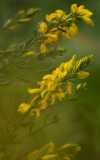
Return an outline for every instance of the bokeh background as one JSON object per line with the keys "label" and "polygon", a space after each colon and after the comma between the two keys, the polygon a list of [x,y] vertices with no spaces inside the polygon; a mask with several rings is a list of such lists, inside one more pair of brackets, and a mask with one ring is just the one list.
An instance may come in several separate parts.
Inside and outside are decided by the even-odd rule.
{"label": "bokeh background", "polygon": [[[63,57],[58,57],[54,59],[49,59],[42,61],[41,60],[34,62],[34,58],[22,59],[24,58],[19,58],[19,52],[13,55],[7,54],[0,54],[0,160],[25,160],[27,154],[35,148],[42,146],[42,145],[52,141],[57,144],[70,143],[77,143],[81,145],[82,149],[80,153],[76,159],[79,160],[100,160],[100,92],[100,66],[99,61],[100,55],[99,53],[100,47],[99,43],[100,39],[99,31],[100,25],[100,1],[98,0],[56,0],[0,0],[0,26],[10,17],[12,17],[19,10],[25,8],[34,7],[38,7],[42,8],[42,15],[37,16],[37,21],[46,13],[51,11],[55,9],[61,8],[67,11],[71,3],[85,4],[89,8],[94,12],[95,27],[91,28],[83,24],[80,24],[80,33],[78,37],[63,44],[67,49],[67,54]],[[20,115],[17,111],[17,108],[19,104],[29,98],[27,94],[27,88],[35,84],[44,74],[49,72],[52,68],[56,66],[66,58],[74,54],[83,55],[90,54],[94,54],[94,58],[92,63],[89,68],[92,74],[88,81],[88,90],[81,94],[79,98],[75,101],[71,101],[67,100],[54,106],[41,116],[41,118],[36,121],[33,121],[32,117]],[[0,46],[1,50],[6,49],[9,44],[19,43],[24,40],[33,35],[33,29],[35,26],[35,20],[33,23],[25,26],[18,32],[10,33],[12,32],[4,32],[0,29]]]}

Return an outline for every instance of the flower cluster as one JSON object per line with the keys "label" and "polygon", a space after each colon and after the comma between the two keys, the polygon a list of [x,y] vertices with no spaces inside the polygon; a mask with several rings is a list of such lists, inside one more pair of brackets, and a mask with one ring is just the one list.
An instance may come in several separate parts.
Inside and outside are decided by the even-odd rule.
{"label": "flower cluster", "polygon": [[26,113],[27,111],[31,111],[32,115],[35,117],[39,117],[41,112],[47,109],[49,105],[51,105],[55,103],[57,101],[62,101],[65,96],[71,97],[73,94],[83,86],[85,86],[86,82],[85,84],[78,84],[78,86],[74,86],[73,80],[76,79],[80,80],[85,79],[90,75],[90,73],[86,71],[83,71],[83,67],[84,68],[88,65],[91,60],[92,56],[90,54],[89,56],[85,56],[82,58],[78,60],[76,56],[73,56],[70,60],[63,63],[58,67],[54,70],[53,70],[51,74],[46,74],[48,75],[43,76],[42,81],[38,82],[38,86],[36,88],[32,88],[28,89],[29,94],[33,97],[30,103],[21,103],[18,109],[19,112]]}
{"label": "flower cluster", "polygon": [[75,144],[65,144],[61,146],[57,147],[53,142],[49,142],[51,143],[45,145],[39,149],[35,150],[29,154],[28,154],[27,158],[28,160],[32,160],[34,157],[34,160],[41,160],[39,159],[44,160],[60,160],[58,159],[63,160],[72,160],[72,159],[81,149],[79,145]]}
{"label": "flower cluster", "polygon": [[84,5],[82,5],[78,6],[77,4],[73,4],[71,7],[71,11],[75,16],[76,14],[76,17],[84,21],[86,24],[91,25],[93,26],[94,24],[93,20],[91,18],[93,14],[93,12],[89,11],[91,10],[86,9]]}
{"label": "flower cluster", "polygon": [[86,7],[82,5],[78,6],[76,5],[78,4],[72,4],[70,11],[70,13],[68,14],[64,11],[60,9],[56,10],[53,12],[45,16],[43,21],[40,24],[39,22],[38,28],[37,30],[40,35],[40,45],[39,50],[41,54],[45,54],[48,53],[49,47],[54,45],[55,44],[63,37],[67,38],[68,39],[72,38],[74,36],[78,33],[78,24],[77,26],[78,20],[81,20],[90,25],[90,24],[93,25],[93,20],[92,22],[91,16],[94,14],[89,10],[84,8]]}

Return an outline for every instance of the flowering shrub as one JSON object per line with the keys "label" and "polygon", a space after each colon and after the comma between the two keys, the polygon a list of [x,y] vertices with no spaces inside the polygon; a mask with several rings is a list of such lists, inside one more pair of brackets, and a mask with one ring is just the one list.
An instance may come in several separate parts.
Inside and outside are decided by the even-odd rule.
{"label": "flowering shrub", "polygon": [[[29,110],[31,110],[32,114],[34,117],[38,117],[40,116],[40,112],[47,109],[49,105],[50,105],[54,104],[56,100],[61,101],[66,96],[72,96],[74,92],[79,90],[82,85],[79,88],[80,83],[75,86],[74,87],[73,79],[81,79],[79,80],[85,79],[90,75],[89,72],[83,71],[83,67],[84,68],[88,65],[91,60],[91,56],[92,58],[91,54],[90,56],[86,56],[78,60],[77,60],[76,56],[73,56],[70,60],[63,63],[58,67],[50,74],[45,75],[42,79],[42,81],[38,82],[38,88],[28,89],[29,95],[30,93],[33,97],[30,103],[23,103],[19,106],[18,111],[24,113],[28,111]],[[85,82],[83,85],[83,87],[85,83],[86,84]]]}
{"label": "flowering shrub", "polygon": [[[85,88],[87,83],[86,84],[86,80],[91,74],[85,69],[91,61],[93,55],[87,55],[79,59],[75,54],[72,58],[61,63],[56,69],[52,70],[50,74],[47,74],[43,76],[41,81],[37,82],[37,86],[32,88],[28,88],[28,95],[29,93],[32,99],[28,102],[22,102],[18,107],[18,111],[24,114],[28,112],[32,115],[34,119],[36,119],[41,116],[42,112],[47,110],[49,106],[53,106],[57,101],[62,101],[66,97],[71,98],[75,95],[79,93],[80,90]],[[36,37],[31,39],[22,46],[19,46],[19,48],[24,54],[29,56],[32,55],[37,55],[46,56],[49,54],[51,57],[50,53],[51,51],[55,52],[55,47],[62,41],[70,39],[74,36],[76,36],[79,31],[78,22],[82,21],[91,26],[95,25],[94,24],[92,18],[93,13],[89,10],[83,5],[72,4],[70,8],[69,14],[61,9],[56,10],[51,13],[46,15],[41,22],[37,23],[36,33]],[[35,150],[28,155],[27,159],[30,160],[71,160],[74,154],[80,150],[80,146],[70,144],[66,144],[59,147],[57,147],[54,143],[50,143],[42,148]],[[40,9],[31,8],[28,10],[22,10],[17,13],[15,17],[10,19],[3,25],[3,29],[8,30],[14,31],[18,26],[24,23],[32,21],[35,15]],[[18,48],[16,45],[13,52],[17,50]],[[22,51],[21,49],[20,47],[22,47]]]}
{"label": "flowering shrub", "polygon": [[78,31],[78,22],[82,20],[84,22],[89,25],[93,26],[94,24],[91,18],[91,16],[94,14],[89,10],[84,8],[86,7],[83,5],[78,6],[77,4],[72,4],[70,11],[70,13],[68,14],[64,11],[60,9],[56,10],[53,12],[49,14],[48,14],[44,17],[44,21],[40,22],[38,26],[38,31],[40,34],[40,52],[41,54],[45,54],[48,53],[50,44],[51,45],[54,45],[56,43],[63,37],[66,37],[64,38],[69,39],[76,35],[77,35]]}
{"label": "flowering shrub", "polygon": [[[78,79],[83,80],[81,79],[86,79],[91,74],[88,72],[82,70],[88,65],[91,60],[92,56],[91,55],[82,57],[82,58],[78,60],[76,55],[75,55],[68,61],[64,62],[58,67],[49,74],[45,75],[40,82],[37,83],[37,87],[32,89],[30,88],[28,89],[28,93],[33,97],[30,103],[23,103],[19,105],[18,110],[19,112],[24,113],[28,112],[29,111],[32,113],[33,117],[39,117],[41,112],[47,109],[49,106],[54,104],[57,100],[59,101],[63,100],[63,98],[67,96],[70,97],[77,93],[80,89],[85,87],[86,86],[86,82],[79,83],[74,85],[73,79],[77,80]],[[39,43],[37,40],[38,46],[38,52],[41,54],[46,54],[50,51],[49,44],[51,47],[51,45],[55,46],[55,42],[56,44],[62,36],[66,37],[68,39],[72,37],[77,34],[78,30],[78,28],[77,24],[79,20],[81,20],[85,22],[85,23],[93,26],[93,22],[91,18],[93,14],[90,10],[86,9],[84,5],[77,6],[79,5],[75,4],[72,4],[71,6],[70,13],[68,14],[64,11],[60,9],[57,10],[51,13],[46,15],[43,21],[38,24],[37,30],[39,41]],[[31,51],[27,53],[31,55]]]}

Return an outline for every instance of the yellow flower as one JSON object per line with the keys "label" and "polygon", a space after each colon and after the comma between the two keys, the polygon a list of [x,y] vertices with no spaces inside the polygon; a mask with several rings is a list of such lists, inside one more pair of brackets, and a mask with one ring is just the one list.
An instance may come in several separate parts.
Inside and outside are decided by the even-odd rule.
{"label": "yellow flower", "polygon": [[71,12],[74,14],[79,18],[83,20],[86,24],[90,25],[94,25],[93,21],[92,21],[91,17],[93,14],[94,13],[89,10],[84,8],[86,7],[83,5],[78,6],[77,4],[72,4],[71,8]]}
{"label": "yellow flower", "polygon": [[72,4],[71,7],[71,12],[74,14],[76,14],[78,8],[77,4]]}
{"label": "yellow flower", "polygon": [[52,73],[55,77],[56,79],[56,77],[60,79],[62,79],[64,76],[62,71],[58,68],[56,68]]}
{"label": "yellow flower", "polygon": [[42,33],[46,33],[48,29],[47,23],[45,22],[41,22],[38,27],[38,32]]}
{"label": "yellow flower", "polygon": [[88,55],[86,56],[85,56],[77,61],[75,67],[73,68],[74,72],[76,71],[80,71],[81,69],[85,67],[89,64],[90,64],[91,61],[93,57],[93,55]]}
{"label": "yellow flower", "polygon": [[49,22],[60,19],[62,17],[66,14],[65,13],[64,11],[59,9],[60,10],[57,10],[54,12],[50,14],[45,16],[45,20],[48,22]]}
{"label": "yellow flower", "polygon": [[67,13],[60,9],[56,10],[53,12],[45,16],[45,20],[39,24],[38,28],[38,32],[43,33],[43,34],[40,39],[44,44],[41,44],[40,47],[40,52],[46,54],[44,53],[48,53],[48,51],[55,43],[59,42],[59,40],[63,37],[69,39],[77,35],[78,31],[77,21],[78,19],[83,20],[86,24],[91,25],[93,26],[94,24],[91,18],[91,17],[93,14],[90,10],[86,9],[84,5],[77,6],[79,5],[76,4],[72,4],[71,9],[71,13],[67,14]]}
{"label": "yellow flower", "polygon": [[66,76],[67,74],[67,73],[71,72],[73,68],[76,63],[76,56],[74,55],[70,60],[63,64],[63,67],[62,65],[59,67],[64,68],[64,71],[66,71]]}
{"label": "yellow flower", "polygon": [[75,23],[71,23],[73,24],[69,24],[71,25],[62,29],[64,29],[63,36],[68,39],[69,39],[77,35],[78,31],[78,28],[76,24]]}
{"label": "yellow flower", "polygon": [[45,16],[45,20],[48,22],[50,22],[55,19],[56,19],[56,14],[55,13],[51,13],[51,14]]}
{"label": "yellow flower", "polygon": [[86,16],[82,16],[82,20],[88,25],[94,26],[94,23],[90,18]]}
{"label": "yellow flower", "polygon": [[92,16],[94,14],[89,10],[84,8],[86,7],[83,5],[78,6],[77,4],[72,4],[71,7],[71,12],[74,14],[76,14],[80,16],[86,15],[87,16]]}
{"label": "yellow flower", "polygon": [[74,23],[72,23],[68,30],[68,32],[71,37],[76,36],[78,32],[78,28],[76,24]]}
{"label": "yellow flower", "polygon": [[18,108],[18,112],[24,113],[28,111],[30,109],[31,105],[32,104],[25,103],[21,103],[23,104],[20,104]]}
{"label": "yellow flower", "polygon": [[47,44],[51,44],[57,42],[58,40],[58,34],[54,33],[56,34],[52,33],[47,33],[46,36],[47,37],[46,42]]}
{"label": "yellow flower", "polygon": [[85,79],[89,77],[90,75],[90,73],[89,72],[81,71],[77,73],[78,78],[81,79]]}
{"label": "yellow flower", "polygon": [[56,85],[55,81],[49,81],[47,85],[47,90],[50,91],[55,91],[56,87]]}
{"label": "yellow flower", "polygon": [[30,88],[29,87],[28,92],[29,94],[33,94],[40,93],[41,90],[37,88],[32,88],[34,89]]}
{"label": "yellow flower", "polygon": [[55,11],[57,18],[60,18],[66,15],[66,14],[63,10],[59,9]]}
{"label": "yellow flower", "polygon": [[43,80],[53,80],[53,76],[50,74],[46,74],[48,75],[43,76]]}
{"label": "yellow flower", "polygon": [[44,43],[43,42],[40,46],[40,53],[42,54],[46,54],[48,52],[48,48],[46,44]]}
{"label": "yellow flower", "polygon": [[[89,63],[91,59],[91,56],[85,56],[77,61],[76,56],[73,56],[71,59],[63,63],[49,74],[45,75],[40,82],[39,82],[37,87],[32,89],[29,89],[29,93],[34,95],[33,96],[32,99],[29,105],[25,103],[21,104],[18,110],[19,111],[23,112],[21,113],[27,112],[32,106],[32,109],[31,110],[34,117],[39,117],[42,111],[47,109],[49,105],[55,104],[56,100],[60,101],[67,95],[68,97],[73,95],[75,89],[75,91],[78,91],[81,87],[81,85],[76,86],[76,89],[73,85],[71,78],[79,78],[81,79],[86,78],[90,75],[88,74],[90,73],[81,71],[82,68],[87,66]],[[83,89],[85,86],[85,84],[83,84],[82,87]],[[68,80],[69,79],[71,80]]]}
{"label": "yellow flower", "polygon": [[93,15],[93,13],[89,10],[84,8],[86,7],[83,5],[82,5],[78,7],[77,14],[81,16],[85,15],[85,16],[89,17]]}

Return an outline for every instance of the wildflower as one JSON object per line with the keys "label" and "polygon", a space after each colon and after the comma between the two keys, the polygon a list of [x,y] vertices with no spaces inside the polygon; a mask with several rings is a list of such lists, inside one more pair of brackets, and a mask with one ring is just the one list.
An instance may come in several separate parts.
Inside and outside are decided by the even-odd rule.
{"label": "wildflower", "polygon": [[93,14],[94,13],[89,10],[84,8],[86,7],[83,5],[78,6],[77,4],[72,4],[71,8],[71,12],[74,14],[79,18],[83,20],[86,24],[91,25],[93,26],[94,24],[92,19],[91,18]]}
{"label": "wildflower", "polygon": [[48,38],[46,38],[46,43],[49,44],[50,44],[54,43],[58,41],[58,34],[48,33],[44,36]]}
{"label": "wildflower", "polygon": [[72,37],[77,35],[78,31],[78,28],[76,24],[74,23],[72,23],[71,26],[70,26],[68,31],[70,36]]}
{"label": "wildflower", "polygon": [[33,89],[29,88],[28,91],[29,94],[35,94],[40,92],[42,90],[38,89]]}
{"label": "wildflower", "polygon": [[[79,29],[78,28],[78,20],[83,20],[86,24],[93,25],[93,20],[91,19],[93,14],[90,10],[86,9],[84,5],[77,6],[79,5],[75,4],[72,4],[71,8],[71,12],[68,14],[64,11],[60,9],[56,10],[53,12],[45,16],[44,21],[40,23],[37,30],[39,33],[43,33],[40,37],[42,43],[44,44],[44,43],[48,45],[44,47],[42,44],[43,47],[42,47],[43,52],[42,52],[40,48],[40,53],[44,53],[48,53],[49,49],[60,41],[61,38],[65,37],[66,39],[70,39],[75,36],[77,35]],[[41,49],[41,46],[40,47]]]}
{"label": "wildflower", "polygon": [[54,12],[58,15],[56,16],[60,18],[62,17],[66,14],[63,10],[59,9]]}
{"label": "wildflower", "polygon": [[89,55],[85,56],[80,59],[76,62],[76,64],[73,69],[74,73],[76,71],[79,71],[84,68],[90,63],[92,58],[93,58],[93,55]]}
{"label": "wildflower", "polygon": [[32,104],[25,103],[23,103],[19,105],[18,112],[25,113],[30,109],[31,105]]}
{"label": "wildflower", "polygon": [[72,4],[71,7],[71,11],[74,15],[75,13],[76,15],[78,8],[77,4]]}
{"label": "wildflower", "polygon": [[89,77],[90,75],[90,73],[89,72],[81,71],[77,73],[78,78],[81,79],[85,79]]}
{"label": "wildflower", "polygon": [[73,23],[68,27],[66,27],[64,28],[65,32],[63,34],[65,38],[69,39],[77,35],[78,31],[78,28],[76,24],[74,23]]}
{"label": "wildflower", "polygon": [[38,27],[38,32],[42,33],[46,33],[48,29],[47,23],[45,22],[41,22]]}
{"label": "wildflower", "polygon": [[70,78],[79,79],[87,78],[89,75],[89,73],[82,70],[81,72],[81,70],[89,64],[91,57],[92,56],[85,56],[77,61],[76,56],[73,56],[70,60],[63,63],[49,74],[45,75],[40,82],[39,82],[37,87],[32,89],[29,89],[28,92],[33,96],[31,101],[32,102],[28,103],[32,105],[28,107],[27,106],[24,102],[24,105],[21,105],[18,110],[24,112],[28,111],[28,108],[32,107],[32,115],[35,117],[39,117],[41,112],[47,109],[49,106],[50,105],[54,104],[57,101],[62,101],[62,99],[66,96],[73,96],[71,95],[75,92],[75,88],[76,88],[76,92],[81,86],[74,87],[73,84],[72,80],[69,80]]}
{"label": "wildflower", "polygon": [[51,14],[45,16],[45,20],[48,22],[50,22],[55,19],[56,19],[56,14],[55,13],[51,13]]}
{"label": "wildflower", "polygon": [[60,79],[61,79],[65,76],[64,75],[60,69],[58,68],[56,68],[52,73],[54,76]]}
{"label": "wildflower", "polygon": [[86,16],[82,16],[82,20],[88,25],[94,26],[94,23],[90,18]]}
{"label": "wildflower", "polygon": [[53,78],[51,74],[48,74],[44,76],[43,79],[44,80],[52,80]]}
{"label": "wildflower", "polygon": [[49,22],[60,19],[62,17],[66,14],[65,13],[63,10],[59,9],[60,10],[57,10],[54,12],[50,14],[45,16],[45,20],[48,22]]}

